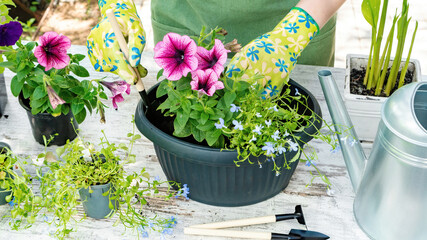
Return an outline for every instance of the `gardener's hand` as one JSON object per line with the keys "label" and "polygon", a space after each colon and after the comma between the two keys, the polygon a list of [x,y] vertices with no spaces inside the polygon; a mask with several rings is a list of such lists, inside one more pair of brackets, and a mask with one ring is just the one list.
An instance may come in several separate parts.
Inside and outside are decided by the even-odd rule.
{"label": "gardener's hand", "polygon": [[[132,0],[99,0],[99,5],[103,19],[91,30],[87,40],[87,46],[89,59],[96,70],[102,72],[111,72],[118,75],[123,79],[130,84],[134,84],[139,80],[132,70],[132,67],[137,67],[141,77],[146,76],[146,69],[140,65],[140,58],[146,42],[145,35],[140,18],[137,14],[135,6]],[[122,32],[125,38],[128,42],[130,66],[121,51],[112,28],[106,15],[107,9],[112,9]]]}
{"label": "gardener's hand", "polygon": [[227,71],[227,76],[235,79],[239,76],[244,79],[248,79],[252,77],[257,73],[263,76],[261,83],[266,87],[262,97],[271,97],[279,93],[284,85],[289,79],[289,74],[295,65],[298,57],[302,51],[313,37],[318,33],[319,27],[313,18],[303,10],[299,8],[292,8],[283,20],[271,31],[262,35],[243,47],[241,51],[232,58]]}

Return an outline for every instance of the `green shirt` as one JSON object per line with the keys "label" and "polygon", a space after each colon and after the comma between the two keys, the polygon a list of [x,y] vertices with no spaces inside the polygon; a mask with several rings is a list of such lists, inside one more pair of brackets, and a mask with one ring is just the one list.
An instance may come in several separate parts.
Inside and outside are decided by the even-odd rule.
{"label": "green shirt", "polygon": [[[152,22],[155,43],[162,40],[163,36],[170,32],[175,32],[182,35],[188,35],[190,36],[199,34],[202,26],[207,26],[207,28],[221,27],[227,30],[226,42],[236,39],[243,46],[262,34],[270,31],[284,18],[291,8],[297,4],[298,0],[218,0],[151,0]],[[335,29],[336,17],[335,15],[321,30],[319,35],[315,37],[303,51],[301,55],[298,59],[299,64],[334,66]]]}

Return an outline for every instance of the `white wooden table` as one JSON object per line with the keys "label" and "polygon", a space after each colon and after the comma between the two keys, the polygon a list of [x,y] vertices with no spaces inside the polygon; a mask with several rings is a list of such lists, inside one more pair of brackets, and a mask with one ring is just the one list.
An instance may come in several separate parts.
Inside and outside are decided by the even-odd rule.
{"label": "white wooden table", "polygon": [[[332,184],[332,193],[327,194],[325,186],[320,180],[316,180],[311,186],[305,187],[310,179],[311,168],[300,163],[288,187],[275,197],[260,203],[243,207],[218,207],[202,204],[191,200],[175,199],[167,202],[163,201],[152,201],[147,209],[165,217],[176,216],[178,223],[172,235],[150,234],[149,239],[187,239],[191,240],[200,239],[224,239],[212,237],[183,235],[183,228],[191,225],[212,222],[286,213],[293,213],[295,205],[302,205],[308,229],[324,233],[337,240],[350,239],[364,240],[368,238],[358,226],[354,218],[352,208],[354,195],[341,153],[330,153],[330,146],[316,140],[312,145],[316,148],[319,158],[317,165],[328,177]],[[8,143],[16,154],[23,157],[33,157],[44,150],[43,146],[35,142],[32,136],[31,129],[25,111],[19,104],[17,99],[12,96],[9,90],[12,73],[6,70],[5,74],[9,100],[5,113],[7,117],[0,118],[0,140]],[[118,142],[126,142],[126,133],[131,131],[132,126],[130,122],[140,98],[135,88],[129,96],[125,96],[125,102],[119,104],[119,108],[116,112],[111,106],[111,101],[106,104],[112,108],[106,110],[106,124],[99,124],[99,116],[95,115],[90,116],[80,125],[81,133],[87,140],[97,143],[100,136],[100,130],[104,129],[110,141]],[[77,224],[76,232],[70,234],[70,239],[135,239],[137,232],[126,231],[120,226],[113,228],[112,224],[116,218],[103,220],[88,219]],[[322,109],[324,119],[330,122],[330,117],[317,76],[317,71],[326,67],[304,66],[297,66],[292,73],[291,77],[312,92],[319,102]],[[137,162],[128,167],[128,171],[135,170],[145,167],[154,176],[165,177],[158,162],[151,142],[144,137],[136,143],[134,152],[137,157]],[[0,221],[0,239],[50,239],[49,232],[54,230],[54,226],[49,226],[40,219],[36,223],[32,228],[18,232],[10,230],[7,217]],[[295,221],[291,220],[277,223],[238,228],[242,230],[271,231],[281,233],[288,233],[292,228],[305,229]],[[152,59],[153,52],[145,52],[142,63],[149,71],[149,75],[143,80],[147,88],[155,84],[158,68]],[[339,87],[343,86],[345,69],[327,68],[332,71]],[[86,48],[82,46],[72,46],[72,52],[86,53]],[[10,206],[0,206],[0,217],[9,212]],[[105,73],[99,73],[92,70],[91,76],[97,78],[104,77]],[[93,69],[86,58],[84,63],[89,71]],[[119,77],[108,74],[109,79]],[[51,151],[56,147],[49,147]],[[35,170],[29,169],[30,173]]]}

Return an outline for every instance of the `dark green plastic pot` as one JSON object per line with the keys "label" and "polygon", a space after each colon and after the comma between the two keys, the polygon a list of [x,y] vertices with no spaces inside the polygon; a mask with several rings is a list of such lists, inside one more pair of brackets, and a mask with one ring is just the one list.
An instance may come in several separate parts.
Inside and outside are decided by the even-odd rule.
{"label": "dark green plastic pot", "polygon": [[[83,207],[86,215],[92,218],[98,219],[102,219],[109,215],[113,210],[109,208],[109,201],[113,205],[115,210],[117,207],[117,200],[110,200],[109,195],[115,190],[111,189],[111,184],[109,183],[103,185],[94,185],[90,187],[93,192],[89,194],[89,188],[85,189],[83,188],[79,190],[80,197],[83,203]],[[110,192],[106,197],[102,195],[109,190]]]}
{"label": "dark green plastic pot", "polygon": [[[160,164],[168,180],[188,185],[190,192],[189,197],[193,200],[215,206],[243,206],[257,203],[273,197],[286,188],[297,165],[298,160],[290,164],[290,170],[283,170],[278,177],[272,171],[274,162],[265,162],[261,168],[256,164],[250,164],[246,161],[237,167],[234,162],[237,158],[237,152],[208,147],[190,143],[165,133],[157,127],[163,120],[161,114],[146,110],[141,101],[137,107],[135,117],[136,125],[141,133],[153,142]],[[294,134],[301,137],[300,145],[312,138],[309,134],[314,134],[321,125],[321,110],[317,101],[311,93],[291,79],[292,94],[295,94],[295,88],[298,88],[299,93],[308,96],[308,105],[318,116],[311,121],[311,125],[304,132]],[[148,97],[156,106],[155,94],[158,84],[148,91]],[[276,157],[276,163],[283,166],[284,160],[284,155]],[[286,152],[286,159],[292,159],[297,152]],[[258,161],[253,155],[250,160],[254,163]],[[259,161],[264,162],[266,156],[260,156]]]}
{"label": "dark green plastic pot", "polygon": [[[48,113],[39,113],[35,115],[32,114],[30,107],[26,100],[23,99],[22,95],[19,96],[19,102],[26,111],[32,130],[34,138],[40,144],[44,145],[43,135],[48,139],[52,136],[55,136],[53,140],[48,145],[56,145],[61,146],[65,144],[67,140],[73,140],[77,135],[74,129],[78,129],[78,124],[71,110],[70,110],[66,116],[62,114],[56,117],[55,117]],[[71,123],[71,119],[73,119],[73,126]]]}
{"label": "dark green plastic pot", "polygon": [[[4,191],[7,189],[1,188],[0,189],[0,205],[3,205],[9,203],[4,199],[11,194],[11,191]],[[7,153],[7,149],[11,149],[9,145],[7,143],[1,142],[0,143],[0,154],[2,154]],[[10,176],[9,172],[8,174],[7,172],[6,178],[8,177],[12,177],[14,176]]]}

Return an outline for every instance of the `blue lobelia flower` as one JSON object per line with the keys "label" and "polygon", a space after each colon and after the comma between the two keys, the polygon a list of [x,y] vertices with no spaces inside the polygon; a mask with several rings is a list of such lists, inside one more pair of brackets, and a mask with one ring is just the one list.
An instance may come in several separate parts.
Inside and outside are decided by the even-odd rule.
{"label": "blue lobelia flower", "polygon": [[289,145],[289,148],[293,151],[298,151],[298,145],[299,147],[298,143],[296,143],[291,140],[288,141]]}
{"label": "blue lobelia flower", "polygon": [[256,46],[260,48],[264,48],[264,50],[267,54],[271,54],[271,52],[274,52],[273,44],[269,43],[264,42],[266,41],[261,41],[261,42],[256,44]]}
{"label": "blue lobelia flower", "polygon": [[301,94],[298,89],[299,88],[295,88],[295,96],[300,95],[301,95]]}
{"label": "blue lobelia flower", "polygon": [[189,199],[188,195],[190,192],[187,184],[183,184],[183,187],[180,189],[179,190],[176,196],[174,197],[177,198],[180,196],[181,196],[185,197],[188,201]]}
{"label": "blue lobelia flower", "polygon": [[241,130],[243,130],[243,125],[242,127],[241,121],[234,120],[231,122],[235,125],[234,129]]}
{"label": "blue lobelia flower", "polygon": [[256,47],[252,47],[248,49],[247,57],[250,57],[252,61],[256,61],[260,59],[259,58],[257,54],[259,54],[259,51],[256,49],[254,48]]}
{"label": "blue lobelia flower", "polygon": [[214,124],[217,130],[218,129],[226,128],[226,126],[224,124],[224,119],[223,118],[219,118],[219,123],[216,123]]}
{"label": "blue lobelia flower", "polygon": [[259,135],[261,135],[261,131],[264,127],[261,125],[256,125],[254,130],[252,130],[252,132],[257,133]]}
{"label": "blue lobelia flower", "polygon": [[104,42],[106,46],[106,47],[110,47],[110,43],[114,43],[114,41],[113,37],[115,37],[115,33],[114,32],[112,33],[106,33],[105,36]]}
{"label": "blue lobelia flower", "polygon": [[230,104],[231,108],[230,107],[230,112],[234,113],[239,111],[242,109],[234,104]]}
{"label": "blue lobelia flower", "polygon": [[9,206],[14,207],[16,203],[14,202],[15,198],[14,196],[11,201],[7,204],[9,204]]}
{"label": "blue lobelia flower", "polygon": [[279,139],[280,139],[279,133],[280,134],[279,130],[276,130],[273,135],[270,136],[276,141]]}
{"label": "blue lobelia flower", "polygon": [[297,23],[289,23],[288,26],[285,27],[286,31],[287,29],[289,33],[297,33],[297,31],[299,28],[300,27],[295,24]]}
{"label": "blue lobelia flower", "polygon": [[271,126],[272,122],[272,120],[265,120],[265,123],[268,127]]}
{"label": "blue lobelia flower", "polygon": [[142,237],[144,238],[148,238],[149,236],[148,232],[146,231],[144,227],[140,225],[141,226],[137,226],[139,227],[137,228],[139,232],[140,232]]}
{"label": "blue lobelia flower", "polygon": [[279,154],[285,153],[287,150],[286,148],[281,145],[277,147],[276,150]]}
{"label": "blue lobelia flower", "polygon": [[268,142],[267,142],[264,144],[266,145],[261,148],[263,149],[261,150],[266,151],[266,155],[270,155],[274,153],[275,151],[274,147],[274,143]]}

